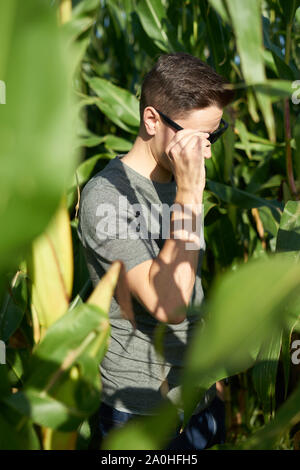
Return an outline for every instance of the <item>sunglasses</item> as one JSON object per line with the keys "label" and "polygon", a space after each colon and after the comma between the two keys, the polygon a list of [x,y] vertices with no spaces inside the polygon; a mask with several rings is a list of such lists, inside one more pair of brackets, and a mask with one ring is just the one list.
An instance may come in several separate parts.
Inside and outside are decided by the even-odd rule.
{"label": "sunglasses", "polygon": [[[210,134],[207,140],[212,144],[218,140],[221,136],[227,129],[228,127],[228,123],[222,119],[221,120],[222,127],[211,133]],[[154,108],[157,111],[164,121],[176,130],[183,130],[183,127],[182,127],[160,111],[158,109]]]}

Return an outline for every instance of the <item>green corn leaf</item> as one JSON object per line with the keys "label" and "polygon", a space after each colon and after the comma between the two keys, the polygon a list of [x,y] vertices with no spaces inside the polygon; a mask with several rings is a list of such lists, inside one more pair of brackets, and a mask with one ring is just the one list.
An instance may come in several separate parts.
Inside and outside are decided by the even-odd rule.
{"label": "green corn leaf", "polygon": [[5,406],[21,415],[30,417],[32,421],[40,425],[54,429],[58,429],[64,431],[71,431],[76,429],[82,421],[86,418],[86,414],[79,409],[74,408],[52,397],[45,393],[42,393],[34,389],[29,389],[24,392],[19,392],[3,400]]}
{"label": "green corn leaf", "polygon": [[17,387],[23,384],[24,379],[26,376],[28,370],[28,366],[30,359],[30,353],[28,349],[22,348],[17,349],[15,348],[7,347],[6,354],[6,361],[10,370],[9,371],[8,376],[11,386]]}
{"label": "green corn leaf", "polygon": [[[73,255],[71,231],[69,214],[64,200],[54,217],[44,233],[34,241],[31,254],[28,258],[28,275],[30,280],[31,292],[31,301],[32,309],[37,315],[39,324],[43,329],[42,333],[61,316],[66,312],[72,291],[74,267],[73,266]],[[34,340],[39,341],[38,336]]]}
{"label": "green corn leaf", "polygon": [[269,33],[270,23],[267,17],[262,17],[263,25],[263,29],[264,41],[265,47],[271,51],[273,58],[274,64],[276,68],[278,77],[289,80],[295,80],[298,74],[296,68],[286,63],[282,50],[271,41]]}
{"label": "green corn leaf", "polygon": [[100,99],[96,103],[99,108],[114,122],[119,125],[120,121],[131,128],[137,129],[139,125],[139,107],[137,98],[128,91],[117,86],[104,79],[97,77],[95,77],[88,80],[90,86]]}
{"label": "green corn leaf", "polygon": [[67,193],[67,205],[69,209],[73,207],[78,198],[78,194],[77,185],[79,188],[87,182],[92,175],[98,162],[101,160],[109,160],[113,158],[113,155],[108,153],[101,153],[87,159],[79,165],[70,182]]}
{"label": "green corn leaf", "polygon": [[248,138],[247,129],[244,123],[240,120],[236,120],[235,125],[242,143],[244,147],[246,153],[249,159],[252,159],[251,151],[251,147],[249,143]]}
{"label": "green corn leaf", "polygon": [[64,431],[73,431],[88,416],[95,411],[99,404],[101,389],[98,367],[106,351],[110,329],[107,315],[97,307],[84,304],[70,311],[48,329],[41,343],[36,347],[29,366],[29,373],[22,390],[3,399],[9,407],[40,425]]}
{"label": "green corn leaf", "polygon": [[300,399],[300,387],[298,386],[284,404],[279,409],[276,414],[274,419],[264,427],[256,432],[249,438],[244,441],[239,447],[242,450],[257,450],[276,449],[276,444],[282,435],[294,425],[298,423],[300,419],[299,405]]}
{"label": "green corn leaf", "polygon": [[261,348],[257,358],[257,362],[254,366],[252,372],[252,377],[255,389],[262,404],[263,409],[266,415],[266,418],[269,419],[273,416],[276,404],[275,401],[275,388],[278,364],[282,342],[282,331],[276,331],[271,334],[269,339],[265,340]]}
{"label": "green corn leaf", "polygon": [[274,97],[278,97],[282,98],[287,97],[291,97],[293,91],[292,82],[288,80],[279,80],[273,79],[267,81],[263,83],[256,83],[253,85],[253,89],[262,94],[268,95]]}
{"label": "green corn leaf", "polygon": [[206,216],[211,209],[218,204],[218,202],[214,196],[208,191],[204,191],[203,195],[204,213],[204,217],[206,217]]}
{"label": "green corn leaf", "polygon": [[210,191],[223,201],[237,206],[244,209],[247,209],[264,206],[270,207],[275,213],[281,210],[281,205],[276,201],[264,199],[257,196],[248,192],[230,186],[207,179],[207,185]]}
{"label": "green corn leaf", "polygon": [[250,2],[243,0],[226,0],[227,7],[230,13],[236,36],[238,49],[241,61],[241,65],[244,76],[248,84],[252,84],[260,80],[264,82],[265,75],[262,52],[262,35],[260,17],[260,0],[254,0]]}
{"label": "green corn leaf", "polygon": [[184,420],[188,419],[195,403],[195,399],[201,389],[205,390],[216,380],[239,373],[253,364],[263,341],[267,339],[271,330],[275,335],[290,319],[289,306],[294,305],[299,300],[300,264],[288,259],[281,254],[274,254],[267,259],[252,260],[234,271],[226,273],[222,278],[217,280],[212,290],[214,294],[200,316],[205,319],[205,324],[200,323],[191,343],[188,351],[186,367],[183,376],[183,397],[186,415]]}
{"label": "green corn leaf", "polygon": [[22,390],[8,396],[4,394],[2,400],[13,412],[31,419],[37,424],[50,428],[66,432],[74,431],[83,421],[95,411],[99,405],[101,390],[101,384],[99,370],[99,364],[106,353],[110,332],[110,326],[108,316],[112,296],[118,280],[121,264],[116,262],[111,267],[95,288],[88,300],[88,304],[82,304],[70,310],[48,328],[42,340],[35,348],[30,362],[28,366],[28,372]]}
{"label": "green corn leaf", "polygon": [[217,72],[221,73],[220,69],[225,60],[226,49],[224,49],[224,41],[223,28],[218,16],[206,3],[200,1],[200,6],[201,14],[205,22],[207,34],[208,41],[210,48],[212,52],[213,62],[214,67]]}
{"label": "green corn leaf", "polygon": [[77,3],[77,5],[73,8],[72,13],[72,18],[91,14],[99,8],[99,0],[85,0]]}
{"label": "green corn leaf", "polygon": [[108,150],[122,151],[126,152],[130,150],[132,146],[132,142],[120,137],[114,135],[108,134],[105,136],[98,136],[92,133],[89,133],[79,141],[79,146],[89,147],[93,147],[103,143]]}
{"label": "green corn leaf", "polygon": [[279,251],[296,251],[300,250],[300,202],[292,201],[288,201],[284,208],[284,210],[281,219],[277,237],[276,250]]}
{"label": "green corn leaf", "polygon": [[57,207],[67,179],[76,167],[77,157],[72,149],[75,139],[74,133],[76,117],[74,112],[71,83],[74,63],[74,51],[69,44],[67,49],[68,38],[58,27],[55,7],[51,7],[50,2],[42,2],[14,0],[9,2],[1,0],[0,5],[1,26],[0,31],[0,78],[7,83],[7,97],[5,105],[0,105],[0,159],[1,169],[0,183],[4,195],[0,207],[0,216],[5,222],[5,227],[0,236],[0,254],[2,267],[18,264],[18,259],[28,247],[33,238],[43,231]]}
{"label": "green corn leaf", "polygon": [[132,142],[129,141],[123,138],[112,135],[106,135],[103,139],[104,144],[107,149],[117,151],[128,152],[132,147]]}
{"label": "green corn leaf", "polygon": [[80,187],[81,186],[89,180],[97,162],[100,160],[109,160],[113,158],[114,157],[110,154],[106,153],[101,153],[89,158],[80,164],[76,171],[76,176],[78,177],[73,177],[72,185],[71,188],[74,188],[77,183]]}
{"label": "green corn leaf", "polygon": [[296,10],[300,5],[300,4],[299,0],[289,0],[291,1],[280,0],[280,4],[283,11],[283,17],[286,23],[287,24],[291,24],[295,15]]}
{"label": "green corn leaf", "polygon": [[217,261],[224,266],[229,266],[232,262],[238,252],[238,248],[236,238],[231,221],[227,215],[223,214],[218,214],[214,222],[210,221],[210,224],[206,227],[204,227],[206,237],[210,244],[212,250]]}
{"label": "green corn leaf", "polygon": [[[97,308],[88,306],[84,304],[70,311],[63,317],[52,325],[47,331],[43,340],[36,348],[30,366],[31,372],[27,379],[25,386],[40,389],[50,389],[54,383],[50,376],[59,377],[59,373],[63,374],[64,370],[68,370],[76,360],[90,350],[92,344],[97,344],[97,339],[101,334],[104,344],[109,330],[107,314]],[[47,370],[38,372],[42,363],[46,365],[50,356],[51,358]],[[97,354],[102,354],[102,346]],[[63,363],[67,364],[68,368],[62,365]],[[83,326],[84,321],[87,323]]]}
{"label": "green corn leaf", "polygon": [[40,445],[38,437],[34,429],[33,424],[28,421],[16,432],[16,427],[11,423],[2,415],[0,405],[0,427],[1,431],[0,436],[0,450],[40,450]]}
{"label": "green corn leaf", "polygon": [[224,0],[209,0],[209,2],[213,7],[219,14],[223,20],[225,22],[229,24],[230,24],[230,19]]}
{"label": "green corn leaf", "polygon": [[7,341],[9,338],[16,330],[19,326],[22,320],[25,311],[27,307],[27,278],[25,274],[18,272],[15,279],[15,283],[5,297],[2,306],[0,310],[0,337],[3,341]]}
{"label": "green corn leaf", "polygon": [[277,235],[278,230],[279,226],[279,213],[277,216],[277,220],[274,216],[272,212],[269,207],[259,207],[258,210],[261,221],[264,228],[264,230],[269,236],[270,237],[276,237]]}
{"label": "green corn leaf", "polygon": [[[287,80],[269,79],[262,82],[253,83],[252,88],[257,91],[270,96],[284,98],[289,97],[293,94],[295,87],[293,87],[293,82]],[[247,87],[247,83],[239,83],[234,85],[226,85],[227,88],[232,89],[242,89]]]}
{"label": "green corn leaf", "polygon": [[[251,85],[258,81],[263,82],[266,78],[264,64],[262,41],[261,8],[261,0],[254,0],[250,2],[246,0],[227,0],[227,6],[231,16],[237,42],[237,46],[241,62],[242,71],[247,84]],[[256,96],[268,130],[271,141],[275,141],[275,123],[270,98],[256,91]]]}
{"label": "green corn leaf", "polygon": [[89,30],[93,25],[95,21],[93,17],[80,17],[70,20],[72,21],[66,22],[63,26],[63,30],[66,31],[67,35],[73,39],[74,40],[79,36]]}
{"label": "green corn leaf", "polygon": [[144,29],[150,38],[154,41],[157,46],[165,52],[172,52],[167,33],[166,32],[164,26],[166,22],[166,13],[165,9],[161,0],[143,0],[138,2],[136,10],[141,22]]}

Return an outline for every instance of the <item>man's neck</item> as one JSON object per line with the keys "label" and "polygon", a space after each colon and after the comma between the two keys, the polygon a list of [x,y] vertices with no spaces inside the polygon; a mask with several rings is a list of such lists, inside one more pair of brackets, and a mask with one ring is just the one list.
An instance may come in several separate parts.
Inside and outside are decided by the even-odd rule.
{"label": "man's neck", "polygon": [[147,141],[143,140],[140,136],[138,136],[132,148],[122,159],[123,162],[136,171],[142,175],[156,182],[163,183],[171,182],[172,178],[172,173],[160,165],[156,160],[153,154]]}

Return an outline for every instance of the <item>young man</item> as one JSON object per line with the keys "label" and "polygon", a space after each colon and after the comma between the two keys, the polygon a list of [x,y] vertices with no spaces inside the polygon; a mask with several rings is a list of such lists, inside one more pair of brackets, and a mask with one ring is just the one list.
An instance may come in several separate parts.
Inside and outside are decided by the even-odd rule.
{"label": "young man", "polygon": [[[180,376],[184,362],[184,354],[195,324],[201,319],[188,308],[202,303],[201,267],[205,246],[203,234],[203,193],[205,185],[205,160],[211,157],[211,144],[226,130],[226,124],[222,119],[223,109],[232,99],[232,93],[223,87],[225,80],[205,63],[186,53],[162,55],[146,76],[142,86],[140,105],[140,130],[132,148],[127,154],[117,156],[87,183],[81,195],[78,233],[84,247],[89,271],[95,286],[114,260],[121,259],[125,265],[129,287],[132,294],[136,325],[135,330],[129,320],[123,319],[117,299],[113,298],[110,311],[111,337],[109,348],[100,366],[103,390],[98,424],[102,437],[113,427],[118,426],[137,415],[151,415],[162,400],[170,400],[180,409]],[[224,439],[224,405],[216,396],[216,387],[212,386],[199,403],[187,427],[171,442],[168,448],[193,449],[206,448]],[[154,342],[156,327],[162,323],[166,324],[163,338],[164,360],[156,353]],[[167,210],[175,206],[175,211]]]}

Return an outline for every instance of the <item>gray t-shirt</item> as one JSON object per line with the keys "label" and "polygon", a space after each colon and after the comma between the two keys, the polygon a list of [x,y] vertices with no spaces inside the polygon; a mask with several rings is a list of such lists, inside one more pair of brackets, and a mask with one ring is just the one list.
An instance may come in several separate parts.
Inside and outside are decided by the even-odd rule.
{"label": "gray t-shirt", "polygon": [[[89,272],[94,286],[109,268],[112,261],[120,259],[124,262],[126,271],[145,261],[156,258],[167,237],[162,229],[163,211],[174,203],[176,192],[176,182],[159,183],[145,177],[134,170],[122,161],[122,154],[114,158],[84,186],[80,200],[78,234],[83,246]],[[110,344],[100,367],[102,382],[102,401],[118,410],[135,414],[146,415],[153,414],[153,409],[164,399],[170,400],[178,407],[178,411],[182,412],[180,405],[180,382],[186,348],[196,323],[203,320],[191,308],[186,318],[181,324],[166,324],[163,339],[164,359],[156,353],[154,345],[154,335],[160,323],[132,296],[136,325],[135,331],[130,321],[122,317],[119,305],[114,295],[109,314],[111,326]],[[201,281],[201,268],[205,245],[202,220],[202,240],[199,255],[199,263],[190,305],[200,304],[204,299]],[[207,392],[196,408],[194,414],[207,407],[216,394],[216,389],[214,384]]]}

